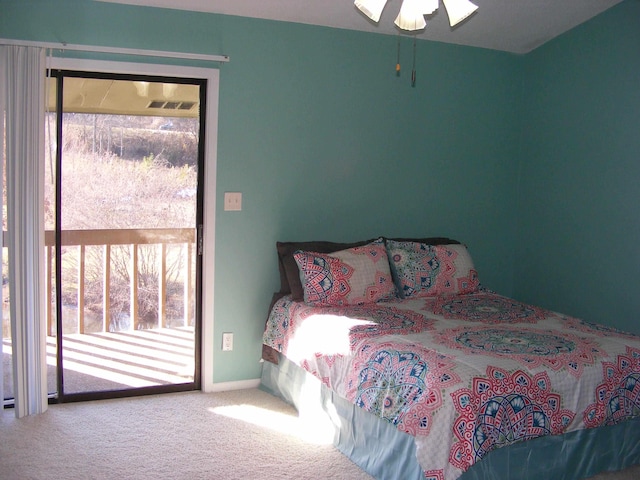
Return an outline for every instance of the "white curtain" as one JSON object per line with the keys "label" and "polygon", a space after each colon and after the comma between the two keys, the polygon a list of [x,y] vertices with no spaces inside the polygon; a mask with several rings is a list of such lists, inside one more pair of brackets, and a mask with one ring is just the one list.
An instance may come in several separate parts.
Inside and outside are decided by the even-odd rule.
{"label": "white curtain", "polygon": [[7,240],[4,246],[8,248],[9,285],[15,407],[16,417],[41,413],[47,409],[46,354],[46,323],[44,315],[45,289],[43,264],[44,250],[44,219],[43,215],[44,177],[44,132],[45,50],[41,48],[17,46],[0,46],[0,112],[5,111],[4,132],[6,136]]}

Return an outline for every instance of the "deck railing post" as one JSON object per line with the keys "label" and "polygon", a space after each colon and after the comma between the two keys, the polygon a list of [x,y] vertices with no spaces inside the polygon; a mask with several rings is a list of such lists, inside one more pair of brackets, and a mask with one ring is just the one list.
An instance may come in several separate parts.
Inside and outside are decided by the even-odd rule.
{"label": "deck railing post", "polygon": [[193,317],[193,298],[192,294],[193,290],[193,270],[194,248],[194,243],[188,242],[186,246],[187,253],[186,257],[186,277],[184,280],[184,309],[185,313],[184,326],[189,326],[190,322]]}
{"label": "deck railing post", "polygon": [[130,330],[138,330],[138,254],[139,244],[131,244],[131,259],[130,292]]}
{"label": "deck railing post", "polygon": [[53,274],[52,265],[53,265],[52,258],[52,247],[48,244],[45,248],[46,252],[46,281],[47,291],[46,295],[47,303],[45,311],[46,311],[47,335],[52,336],[54,335],[53,324],[53,287],[52,278]]}
{"label": "deck railing post", "polygon": [[166,311],[167,271],[167,263],[166,259],[167,255],[167,247],[165,243],[159,244],[160,250],[158,288],[158,325],[161,329],[166,327]]}
{"label": "deck railing post", "polygon": [[110,321],[110,296],[111,262],[111,244],[105,244],[103,251],[103,317],[102,322],[103,324],[102,331],[105,332],[109,331]]}
{"label": "deck railing post", "polygon": [[78,299],[77,304],[78,333],[82,334],[85,333],[85,314],[84,310],[85,302],[85,263],[86,249],[85,245],[80,245],[79,248],[78,277]]}

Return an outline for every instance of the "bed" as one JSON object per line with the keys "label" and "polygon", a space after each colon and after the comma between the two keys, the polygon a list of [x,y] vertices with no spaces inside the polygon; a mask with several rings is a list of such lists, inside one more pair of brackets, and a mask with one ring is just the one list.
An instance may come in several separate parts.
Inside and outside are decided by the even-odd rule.
{"label": "bed", "polygon": [[313,242],[277,242],[281,289],[274,295],[263,337],[263,388],[286,399],[300,410],[313,409],[313,415],[324,416],[334,431],[334,445],[375,478],[447,480],[551,478],[581,479],[605,470],[619,470],[640,462],[640,336],[518,302],[482,287],[467,246],[447,238],[399,239],[380,238],[351,243]]}

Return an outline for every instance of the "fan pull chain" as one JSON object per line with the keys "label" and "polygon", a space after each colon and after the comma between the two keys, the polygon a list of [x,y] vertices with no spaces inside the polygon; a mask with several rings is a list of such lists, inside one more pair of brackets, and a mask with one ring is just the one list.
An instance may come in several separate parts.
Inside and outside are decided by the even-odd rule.
{"label": "fan pull chain", "polygon": [[399,76],[400,76],[401,71],[400,58],[400,37],[398,34],[397,41],[397,56],[396,71],[396,75]]}
{"label": "fan pull chain", "polygon": [[416,36],[414,36],[413,43],[413,66],[411,80],[411,86],[415,88],[416,82]]}

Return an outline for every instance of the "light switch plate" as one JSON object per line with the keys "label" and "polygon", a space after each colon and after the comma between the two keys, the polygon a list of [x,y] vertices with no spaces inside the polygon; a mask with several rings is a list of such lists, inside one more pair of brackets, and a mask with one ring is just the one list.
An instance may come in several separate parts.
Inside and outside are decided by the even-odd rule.
{"label": "light switch plate", "polygon": [[224,197],[224,211],[242,211],[242,192],[225,192]]}
{"label": "light switch plate", "polygon": [[222,350],[225,351],[232,351],[233,349],[233,333],[227,332],[228,333],[223,333]]}

